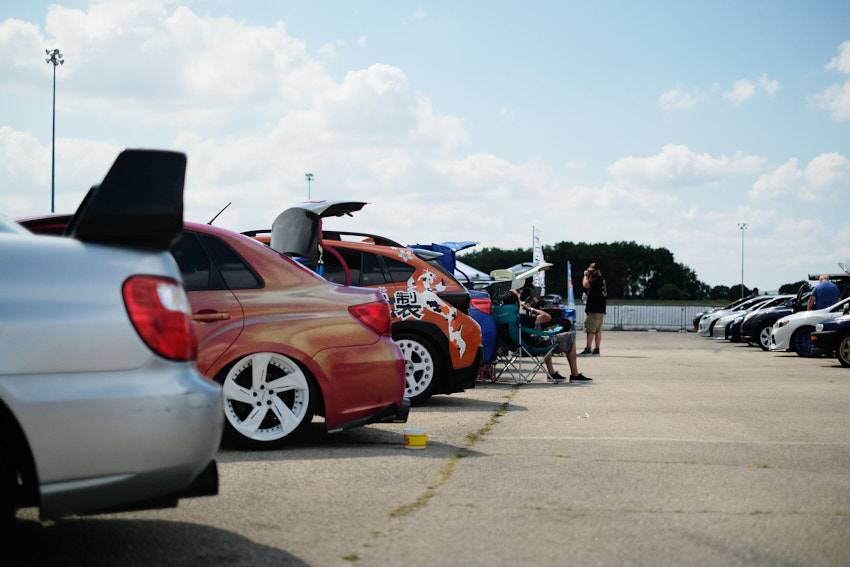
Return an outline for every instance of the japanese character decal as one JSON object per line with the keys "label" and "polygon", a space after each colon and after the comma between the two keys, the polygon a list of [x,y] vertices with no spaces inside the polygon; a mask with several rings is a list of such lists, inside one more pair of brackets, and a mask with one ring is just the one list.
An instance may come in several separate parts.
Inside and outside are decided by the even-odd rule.
{"label": "japanese character decal", "polygon": [[[444,301],[438,296],[438,292],[445,290],[446,286],[443,281],[438,281],[438,275],[429,270],[425,272],[417,278],[412,277],[408,279],[406,290],[396,290],[393,299],[390,303],[393,307],[392,316],[403,320],[412,319],[422,319],[427,311],[435,314],[444,319],[450,342],[457,348],[462,357],[465,351],[466,344],[462,336],[463,325],[457,322],[457,308]],[[386,288],[380,288],[386,297]]]}

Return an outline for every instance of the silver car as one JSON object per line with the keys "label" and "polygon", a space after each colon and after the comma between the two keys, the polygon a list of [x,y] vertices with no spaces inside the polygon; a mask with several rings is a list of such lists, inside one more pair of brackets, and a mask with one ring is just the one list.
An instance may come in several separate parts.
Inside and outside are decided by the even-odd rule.
{"label": "silver car", "polygon": [[42,519],[89,513],[175,506],[181,497],[217,494],[218,480],[215,460],[223,425],[220,387],[196,371],[197,344],[178,266],[166,249],[182,230],[182,198],[185,155],[172,152],[135,150],[122,152],[100,186],[93,187],[70,223],[68,238],[34,235],[0,216],[0,431],[0,524],[9,523],[20,507],[38,507]]}

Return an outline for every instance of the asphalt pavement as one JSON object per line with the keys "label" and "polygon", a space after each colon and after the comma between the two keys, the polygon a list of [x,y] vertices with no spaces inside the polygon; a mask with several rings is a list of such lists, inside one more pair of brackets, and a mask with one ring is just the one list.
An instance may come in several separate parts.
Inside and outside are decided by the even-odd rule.
{"label": "asphalt pavement", "polygon": [[[850,371],[833,359],[806,359],[681,332],[605,332],[600,356],[578,358],[580,370],[595,380],[588,384],[549,384],[542,377],[523,385],[483,382],[465,393],[437,397],[412,411],[407,424],[375,425],[326,436],[318,427],[293,447],[274,452],[246,452],[223,448],[219,454],[221,489],[219,496],[186,500],[176,509],[76,518],[41,524],[32,509],[21,511],[2,565],[311,566],[480,566],[539,565],[850,566]],[[425,449],[413,450],[404,447],[403,427],[423,427],[429,436]],[[560,357],[555,366],[567,375],[566,358]]]}

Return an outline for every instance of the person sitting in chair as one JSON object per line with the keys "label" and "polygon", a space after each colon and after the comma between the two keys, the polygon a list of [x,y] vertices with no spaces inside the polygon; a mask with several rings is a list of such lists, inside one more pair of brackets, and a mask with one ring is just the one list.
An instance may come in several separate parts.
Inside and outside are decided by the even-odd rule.
{"label": "person sitting in chair", "polygon": [[[557,333],[554,337],[545,337],[523,332],[523,341],[533,346],[546,346],[554,343],[556,347],[553,353],[565,353],[569,364],[571,374],[568,380],[579,382],[588,382],[593,380],[578,372],[575,342],[575,335],[570,332]],[[502,304],[517,305],[520,309],[520,327],[533,328],[537,325],[545,324],[551,320],[551,315],[538,307],[532,307],[538,304],[537,300],[533,296],[524,301],[518,290],[512,289],[502,297]],[[556,382],[566,380],[559,372],[555,371],[551,356],[547,356],[545,362],[549,376]]]}

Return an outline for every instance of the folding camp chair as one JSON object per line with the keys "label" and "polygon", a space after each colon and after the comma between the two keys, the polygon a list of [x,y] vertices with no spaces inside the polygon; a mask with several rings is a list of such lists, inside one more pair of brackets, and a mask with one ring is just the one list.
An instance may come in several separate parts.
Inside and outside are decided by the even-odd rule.
{"label": "folding camp chair", "polygon": [[560,329],[560,326],[548,331],[540,331],[520,325],[520,314],[517,306],[509,304],[493,306],[493,313],[499,332],[499,351],[494,381],[499,381],[504,376],[510,377],[516,384],[524,384],[532,381],[537,374],[541,372],[550,380],[554,380],[548,372],[545,361],[551,356],[558,345],[553,341],[545,346],[535,346],[531,344],[523,337],[523,333],[548,338],[554,337]]}

